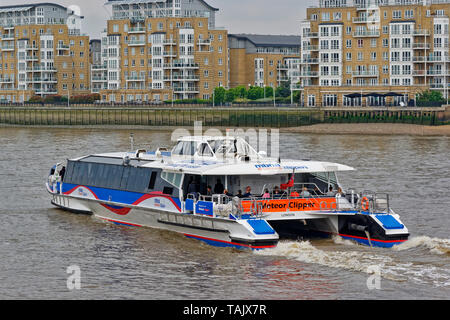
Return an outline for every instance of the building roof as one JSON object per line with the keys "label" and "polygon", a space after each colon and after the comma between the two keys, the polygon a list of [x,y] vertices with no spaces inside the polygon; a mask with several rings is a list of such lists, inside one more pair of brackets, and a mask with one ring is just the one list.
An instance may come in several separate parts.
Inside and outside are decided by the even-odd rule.
{"label": "building roof", "polygon": [[67,9],[67,8],[61,5],[54,3],[45,2],[41,3],[35,3],[19,5],[14,5],[0,6],[1,11],[2,10],[6,9],[10,9],[12,10],[22,8],[26,8],[26,10],[36,7],[46,5],[56,6],[61,8],[63,9]]}
{"label": "building roof", "polygon": [[230,34],[227,36],[238,38],[242,40],[247,40],[251,42],[256,46],[281,47],[299,47],[301,43],[301,37],[294,35],[274,35],[240,34]]}
{"label": "building roof", "polygon": [[[146,3],[163,2],[166,2],[166,0],[107,0],[106,4],[113,4],[116,2],[117,4],[121,4]],[[219,9],[217,8],[215,8],[210,5],[204,0],[197,0],[207,6],[208,8],[212,10],[219,11]]]}

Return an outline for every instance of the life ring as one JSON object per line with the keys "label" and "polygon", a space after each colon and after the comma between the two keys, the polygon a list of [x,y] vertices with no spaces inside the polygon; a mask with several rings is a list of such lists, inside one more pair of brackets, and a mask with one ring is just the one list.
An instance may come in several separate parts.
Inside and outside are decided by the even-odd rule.
{"label": "life ring", "polygon": [[367,197],[363,197],[361,200],[361,207],[364,211],[368,211],[369,210],[369,206],[370,204],[369,199]]}

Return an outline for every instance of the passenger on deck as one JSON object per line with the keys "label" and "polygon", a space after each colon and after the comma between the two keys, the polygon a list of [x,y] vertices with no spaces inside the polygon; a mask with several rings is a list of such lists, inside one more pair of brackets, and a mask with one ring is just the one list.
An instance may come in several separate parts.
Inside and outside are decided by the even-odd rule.
{"label": "passenger on deck", "polygon": [[246,191],[244,195],[242,196],[245,198],[251,197],[252,196],[251,192],[251,188],[252,187],[248,186],[246,187]]}
{"label": "passenger on deck", "polygon": [[302,191],[300,194],[301,197],[310,197],[311,195],[311,194],[308,190],[306,186],[303,186]]}
{"label": "passenger on deck", "polygon": [[212,196],[212,190],[211,185],[210,187],[208,184],[207,189],[206,195],[208,196]]}
{"label": "passenger on deck", "polygon": [[275,186],[273,190],[273,194],[276,196],[277,195],[281,195],[281,194],[280,190],[278,186]]}
{"label": "passenger on deck", "polygon": [[220,179],[217,179],[217,182],[214,188],[214,193],[217,194],[222,194],[225,188],[224,188],[223,184],[222,184]]}
{"label": "passenger on deck", "polygon": [[193,193],[191,194],[196,194],[197,192],[197,187],[196,183],[195,183],[193,178],[191,177],[189,181],[187,193],[189,194]]}
{"label": "passenger on deck", "polygon": [[268,189],[265,189],[265,191],[263,195],[262,194],[262,198],[271,198],[271,196]]}
{"label": "passenger on deck", "polygon": [[296,190],[295,189],[291,192],[290,197],[295,198],[299,197],[300,196]]}
{"label": "passenger on deck", "polygon": [[223,194],[230,197],[232,196],[232,194],[228,192],[230,191],[226,190],[228,189],[224,189]]}
{"label": "passenger on deck", "polygon": [[242,189],[241,191],[239,188],[238,193],[236,196],[239,198],[243,198]]}
{"label": "passenger on deck", "polygon": [[65,173],[66,168],[65,167],[64,165],[62,168],[63,169],[61,169],[59,174],[61,178],[61,181],[63,181]]}
{"label": "passenger on deck", "polygon": [[326,194],[327,196],[331,196],[334,197],[336,193],[333,191],[333,187],[331,186],[330,185],[329,190]]}
{"label": "passenger on deck", "polygon": [[338,187],[338,188],[337,192],[335,196],[337,197],[341,197],[345,196],[345,195],[341,187]]}
{"label": "passenger on deck", "polygon": [[314,191],[315,195],[320,196],[324,195],[323,194],[323,192],[316,186],[314,189]]}

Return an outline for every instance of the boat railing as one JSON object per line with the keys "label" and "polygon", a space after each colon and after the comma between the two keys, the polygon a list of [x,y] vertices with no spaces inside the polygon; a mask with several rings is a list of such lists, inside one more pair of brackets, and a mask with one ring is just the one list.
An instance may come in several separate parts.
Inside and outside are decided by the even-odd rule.
{"label": "boat railing", "polygon": [[367,190],[364,191],[359,194],[359,199],[357,203],[357,209],[361,212],[367,212],[371,214],[375,213],[380,214],[385,213],[387,214],[391,212],[390,206],[389,195],[388,193],[379,193]]}

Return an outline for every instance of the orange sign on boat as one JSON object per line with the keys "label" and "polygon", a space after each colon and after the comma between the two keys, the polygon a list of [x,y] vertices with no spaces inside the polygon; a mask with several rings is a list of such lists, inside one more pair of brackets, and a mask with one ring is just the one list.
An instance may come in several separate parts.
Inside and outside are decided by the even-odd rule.
{"label": "orange sign on boat", "polygon": [[[257,200],[258,205],[264,213],[273,212],[301,211],[309,211],[330,210],[336,208],[336,200],[333,196],[333,198],[308,198],[286,199],[267,199]],[[254,205],[254,201],[249,200],[242,201],[242,205],[244,212],[251,212]]]}

